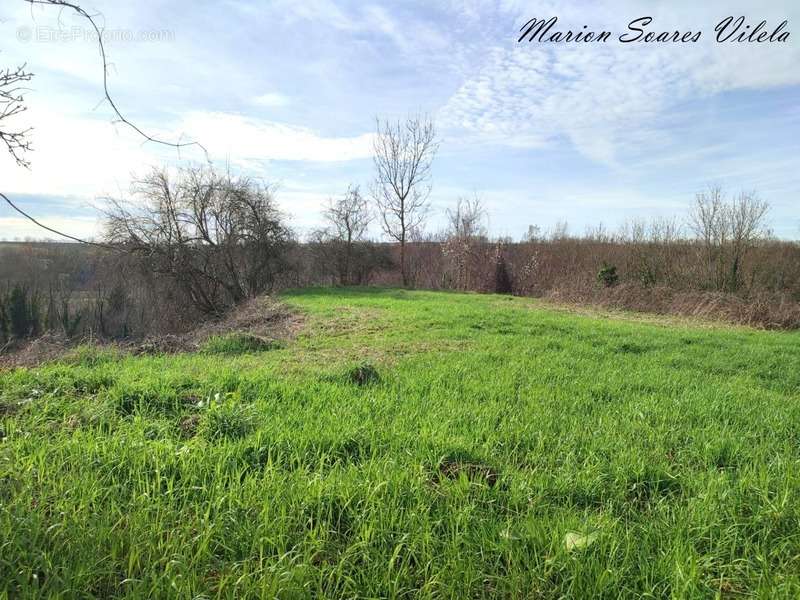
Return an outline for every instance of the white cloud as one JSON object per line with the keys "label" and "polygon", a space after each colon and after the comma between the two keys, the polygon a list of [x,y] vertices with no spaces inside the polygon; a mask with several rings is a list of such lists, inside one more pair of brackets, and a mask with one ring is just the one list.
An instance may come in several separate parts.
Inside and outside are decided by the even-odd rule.
{"label": "white cloud", "polygon": [[337,162],[368,158],[372,150],[372,134],[363,134],[351,137],[325,137],[307,128],[247,117],[242,115],[212,112],[193,112],[186,115],[179,129],[193,139],[202,139],[207,148],[213,148],[214,156],[220,158],[228,157],[234,162],[245,160],[277,160]]}
{"label": "white cloud", "polygon": [[252,102],[257,105],[268,107],[280,107],[289,105],[290,101],[288,97],[282,94],[273,92],[269,92],[253,98]]}
{"label": "white cloud", "polygon": [[[154,165],[175,162],[179,157],[174,150],[153,144],[143,144],[140,137],[126,126],[112,124],[109,116],[102,113],[93,118],[72,114],[61,114],[46,103],[32,101],[29,118],[37,124],[32,136],[34,151],[29,153],[33,169],[4,168],[3,189],[16,193],[58,195],[67,194],[85,199],[99,196],[123,194],[127,192],[132,174],[140,174]],[[209,150],[211,159],[220,164],[229,162],[240,167],[251,167],[258,173],[265,160],[341,162],[371,157],[372,133],[349,137],[326,137],[306,128],[232,114],[209,112],[195,112],[187,114],[175,131],[153,132],[166,139],[201,140]],[[199,150],[188,148],[181,151],[181,158],[201,161],[205,158]]]}
{"label": "white cloud", "polygon": [[9,167],[3,176],[3,185],[6,190],[17,193],[66,195],[90,197],[116,192],[121,185],[126,189],[130,173],[142,165],[149,164],[158,160],[155,149],[142,146],[140,138],[126,127],[112,124],[110,117],[103,111],[94,118],[69,112],[61,113],[46,103],[32,97],[28,119],[36,125],[31,135],[33,150],[27,154],[32,164],[31,170]]}

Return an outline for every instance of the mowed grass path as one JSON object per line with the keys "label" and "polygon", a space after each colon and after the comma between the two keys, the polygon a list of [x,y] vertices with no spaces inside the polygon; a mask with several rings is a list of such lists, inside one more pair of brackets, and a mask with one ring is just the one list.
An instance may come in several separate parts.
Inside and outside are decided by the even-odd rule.
{"label": "mowed grass path", "polygon": [[0,597],[259,598],[354,597],[665,598],[800,598],[800,335],[573,315],[520,298],[364,289],[297,291],[283,299],[305,315],[305,329],[284,347],[256,349],[232,340],[211,345],[206,353],[152,357],[123,357],[86,348],[58,365],[0,373]]}

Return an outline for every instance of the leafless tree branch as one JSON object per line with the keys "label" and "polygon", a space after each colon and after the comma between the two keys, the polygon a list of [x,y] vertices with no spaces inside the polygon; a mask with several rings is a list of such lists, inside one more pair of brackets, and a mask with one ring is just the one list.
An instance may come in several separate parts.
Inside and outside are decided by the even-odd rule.
{"label": "leafless tree branch", "polygon": [[7,130],[4,125],[8,120],[28,110],[24,103],[24,93],[25,89],[21,84],[31,80],[33,75],[25,69],[25,64],[14,69],[0,70],[0,139],[5,145],[8,151],[19,166],[29,168],[30,163],[24,156],[31,148],[28,136],[32,129],[28,128],[20,130]]}

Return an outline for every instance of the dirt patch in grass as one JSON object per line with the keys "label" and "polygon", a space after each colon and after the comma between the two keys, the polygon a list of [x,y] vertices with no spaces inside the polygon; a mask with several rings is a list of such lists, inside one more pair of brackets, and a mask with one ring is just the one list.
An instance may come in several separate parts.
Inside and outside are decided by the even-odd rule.
{"label": "dirt patch in grass", "polygon": [[0,402],[0,418],[6,416],[10,416],[16,413],[19,408],[19,404],[15,403],[7,402]]}
{"label": "dirt patch in grass", "polygon": [[478,461],[464,461],[457,458],[444,457],[440,462],[432,476],[431,481],[436,484],[440,483],[443,479],[452,480],[457,480],[463,475],[471,482],[480,483],[484,484],[491,488],[498,484],[499,477],[499,473],[491,466]]}
{"label": "dirt patch in grass", "polygon": [[338,308],[335,315],[318,321],[314,326],[327,337],[332,338],[345,336],[379,334],[384,331],[387,325],[385,321],[386,311],[378,308],[345,306]]}
{"label": "dirt patch in grass", "polygon": [[187,335],[197,346],[212,337],[234,332],[245,333],[262,338],[278,340],[294,338],[303,327],[305,320],[303,316],[286,305],[272,297],[262,296],[244,303],[220,321],[208,322]]}
{"label": "dirt patch in grass", "polygon": [[183,439],[188,439],[193,437],[197,434],[201,421],[201,414],[194,413],[181,418],[178,424],[178,428]]}

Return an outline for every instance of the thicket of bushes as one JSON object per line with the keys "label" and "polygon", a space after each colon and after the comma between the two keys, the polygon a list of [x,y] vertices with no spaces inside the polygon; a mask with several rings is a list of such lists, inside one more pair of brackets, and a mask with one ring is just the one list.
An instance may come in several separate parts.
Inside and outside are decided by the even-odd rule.
{"label": "thicket of bushes", "polygon": [[[649,312],[696,315],[773,328],[800,328],[800,244],[766,239],[756,244],[740,267],[743,282],[735,292],[717,288],[704,267],[701,248],[695,241],[681,240],[667,244],[585,236],[515,242],[474,239],[463,247],[463,254],[455,256],[445,240],[409,244],[409,269],[416,288],[467,290],[549,298],[569,303],[594,304]],[[67,244],[30,244],[6,245],[0,275],[7,283],[0,289],[0,343],[50,332],[67,337],[127,338],[186,331],[206,317],[176,283],[149,271],[146,260]],[[285,250],[285,270],[278,276],[273,289],[314,285],[339,285],[342,279],[339,256],[342,250],[336,242],[294,243]],[[357,285],[400,285],[396,246],[361,241],[354,246],[352,269],[348,282]],[[65,253],[81,256],[81,278],[62,270],[75,262],[48,260]],[[27,264],[24,273],[14,272],[20,264]],[[34,261],[20,260],[20,256],[39,257]]]}

